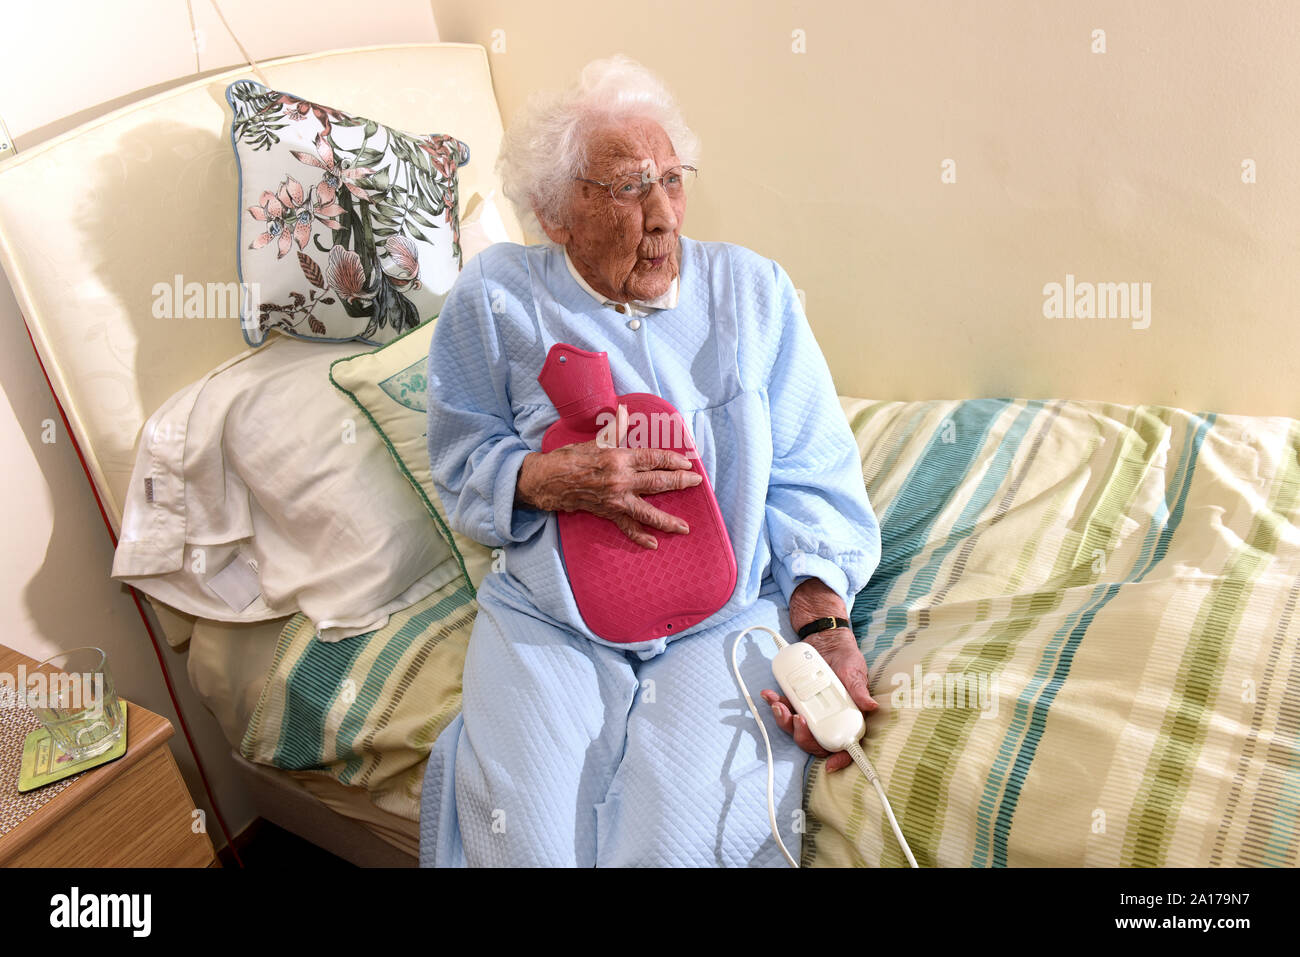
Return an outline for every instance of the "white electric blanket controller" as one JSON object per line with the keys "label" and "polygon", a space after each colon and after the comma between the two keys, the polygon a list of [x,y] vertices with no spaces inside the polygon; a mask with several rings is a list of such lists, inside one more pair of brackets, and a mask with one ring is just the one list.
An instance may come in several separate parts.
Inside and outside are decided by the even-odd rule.
{"label": "white electric blanket controller", "polygon": [[772,662],[773,675],[794,710],[806,720],[809,731],[822,747],[831,752],[845,751],[859,742],[867,730],[862,713],[853,701],[839,678],[812,645],[800,641],[780,649]]}

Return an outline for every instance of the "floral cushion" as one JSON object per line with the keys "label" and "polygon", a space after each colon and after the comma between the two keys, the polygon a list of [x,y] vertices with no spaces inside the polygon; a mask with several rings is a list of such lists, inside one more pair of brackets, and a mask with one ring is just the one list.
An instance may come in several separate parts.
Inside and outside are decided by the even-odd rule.
{"label": "floral cushion", "polygon": [[391,341],[436,315],[461,265],[457,170],[469,161],[469,147],[451,135],[410,134],[246,80],[238,80],[225,91],[233,110],[231,137],[240,168],[238,268],[244,290],[241,322],[246,341],[259,346],[271,328],[302,339],[333,341],[359,340],[377,345]]}

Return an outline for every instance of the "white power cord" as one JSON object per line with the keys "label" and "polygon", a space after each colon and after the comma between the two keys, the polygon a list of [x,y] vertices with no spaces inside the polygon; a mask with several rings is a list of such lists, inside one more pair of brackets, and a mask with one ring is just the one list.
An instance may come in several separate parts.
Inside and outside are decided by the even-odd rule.
{"label": "white power cord", "polygon": [[770,826],[774,837],[787,862],[794,868],[799,866],[781,840],[775,814],[774,785],[774,758],[766,728],[740,674],[737,658],[739,643],[751,630],[760,629],[771,634],[779,648],[773,663],[774,676],[796,712],[803,716],[813,737],[827,750],[833,752],[846,750],[877,792],[899,845],[912,868],[919,867],[894,815],[877,773],[861,748],[860,740],[865,732],[865,722],[861,712],[848,695],[842,683],[813,646],[803,643],[792,646],[775,630],[763,625],[754,625],[742,631],[733,644],[731,655],[733,672],[752,715],[758,724],[766,748],[768,769],[767,794]]}
{"label": "white power cord", "polygon": [[893,812],[877,773],[863,752],[860,743],[854,742],[846,748],[855,762],[875,788],[899,845],[911,868],[919,867],[902,832],[899,824]]}
{"label": "white power cord", "polygon": [[774,837],[783,855],[791,867],[798,868],[799,864],[791,855],[781,839],[775,815],[774,786],[774,758],[766,728],[740,674],[736,655],[740,642],[747,633],[755,628],[761,628],[772,634],[781,649],[788,645],[779,633],[766,626],[757,625],[747,629],[741,633],[733,644],[731,657],[734,674],[743,694],[751,713],[757,722],[767,752],[767,795],[770,825]]}

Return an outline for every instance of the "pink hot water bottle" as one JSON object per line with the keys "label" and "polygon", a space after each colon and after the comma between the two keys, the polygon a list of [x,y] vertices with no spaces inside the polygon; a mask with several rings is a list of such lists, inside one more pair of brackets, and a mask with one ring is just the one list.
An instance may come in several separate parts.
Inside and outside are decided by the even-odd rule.
{"label": "pink hot water bottle", "polygon": [[570,584],[582,618],[593,633],[610,642],[631,643],[675,635],[712,615],[730,599],[738,577],[734,553],[712,487],[695,452],[695,446],[681,414],[666,400],[650,393],[615,394],[607,353],[587,351],[559,342],[551,347],[538,380],[561,416],[543,436],[542,452],[592,440],[611,422],[618,423],[622,405],[628,425],[626,447],[662,447],[685,455],[703,480],[694,487],[643,496],[649,504],[686,522],[690,531],[684,534],[649,529],[660,545],[654,551],[629,540],[612,521],[585,511],[558,513],[560,543]]}

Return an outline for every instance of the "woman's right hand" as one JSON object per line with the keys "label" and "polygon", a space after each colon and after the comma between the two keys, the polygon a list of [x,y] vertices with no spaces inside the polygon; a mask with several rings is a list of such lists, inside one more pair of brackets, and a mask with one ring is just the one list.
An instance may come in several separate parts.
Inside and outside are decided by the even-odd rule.
{"label": "woman's right hand", "polygon": [[587,511],[613,521],[631,541],[648,549],[657,549],[658,543],[650,528],[673,533],[688,533],[687,523],[647,503],[641,496],[691,487],[702,482],[702,476],[691,469],[691,461],[684,455],[667,449],[607,447],[592,440],[556,449],[548,453],[532,452],[523,459],[516,486],[516,506],[562,512]]}

